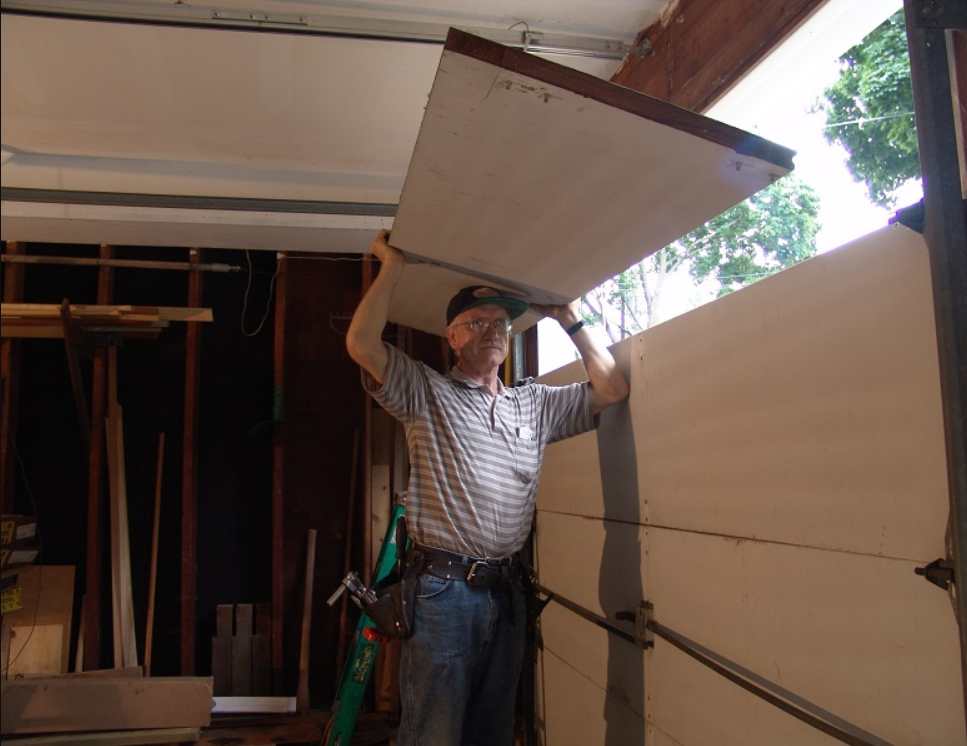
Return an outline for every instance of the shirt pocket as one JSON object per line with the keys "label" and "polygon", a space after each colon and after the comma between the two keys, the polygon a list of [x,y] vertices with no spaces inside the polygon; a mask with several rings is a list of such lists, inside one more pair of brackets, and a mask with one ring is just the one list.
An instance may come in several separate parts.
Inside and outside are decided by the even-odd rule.
{"label": "shirt pocket", "polygon": [[540,469],[540,445],[534,433],[528,428],[518,428],[514,444],[516,467],[516,473],[521,482],[526,485],[532,483],[536,478]]}

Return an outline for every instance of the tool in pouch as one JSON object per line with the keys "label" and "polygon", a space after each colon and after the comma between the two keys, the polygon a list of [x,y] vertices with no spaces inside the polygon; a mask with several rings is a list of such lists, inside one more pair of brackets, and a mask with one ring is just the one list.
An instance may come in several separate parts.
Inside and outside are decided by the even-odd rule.
{"label": "tool in pouch", "polygon": [[346,591],[363,612],[360,616],[349,653],[335,695],[323,744],[327,746],[349,746],[359,712],[376,659],[379,646],[390,638],[407,637],[411,634],[413,597],[406,598],[407,603],[404,609],[404,598],[412,594],[403,594],[403,568],[408,540],[405,527],[404,504],[398,503],[392,510],[388,530],[377,560],[373,588],[366,588],[355,571],[349,573],[327,602],[331,607]]}
{"label": "tool in pouch", "polygon": [[[357,572],[351,572],[341,581],[341,585],[327,601],[330,606],[334,605],[343,593],[348,591],[352,600],[373,621],[376,631],[388,638],[406,638],[411,636],[413,601],[404,590],[404,561],[408,542],[405,521],[401,505],[398,515],[394,512],[388,534],[381,552],[375,581],[372,588],[365,587]],[[395,547],[395,561],[387,563],[383,556],[388,547]],[[385,567],[385,573],[378,572]]]}

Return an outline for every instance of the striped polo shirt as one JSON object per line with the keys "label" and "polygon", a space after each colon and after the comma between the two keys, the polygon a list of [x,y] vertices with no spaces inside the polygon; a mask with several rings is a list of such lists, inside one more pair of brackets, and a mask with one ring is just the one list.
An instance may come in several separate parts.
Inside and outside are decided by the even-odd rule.
{"label": "striped polo shirt", "polygon": [[387,412],[403,423],[408,443],[410,474],[406,503],[407,525],[412,539],[419,544],[477,557],[504,557],[521,550],[530,532],[543,454],[547,444],[597,428],[598,418],[594,416],[588,382],[559,386],[536,384],[509,388],[501,386],[497,397],[455,368],[447,377],[410,358],[395,347],[386,344],[389,359],[382,387],[363,369],[363,386]]}

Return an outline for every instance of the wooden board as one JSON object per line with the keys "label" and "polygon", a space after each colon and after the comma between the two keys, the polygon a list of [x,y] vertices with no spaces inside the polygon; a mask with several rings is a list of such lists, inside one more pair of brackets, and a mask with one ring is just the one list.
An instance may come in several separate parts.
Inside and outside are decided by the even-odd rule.
{"label": "wooden board", "polygon": [[2,733],[41,733],[158,728],[203,727],[211,724],[212,684],[210,678],[166,677],[126,679],[94,677],[45,677],[2,682]]}
{"label": "wooden board", "polygon": [[[538,498],[538,567],[543,585],[613,621],[645,599],[654,603],[657,621],[890,744],[965,744],[957,627],[949,597],[913,571],[943,555],[948,509],[936,352],[927,252],[921,236],[898,226],[819,257],[632,338],[616,348],[619,363],[629,372],[632,392],[628,403],[605,413],[600,431],[549,446]],[[652,651],[630,651],[628,644],[561,608],[544,619],[545,656],[554,655],[601,691],[592,707],[607,743],[640,740],[640,726],[607,719],[616,705],[643,718],[650,743],[691,745],[709,742],[794,745],[828,743],[825,736],[727,681],[658,638]],[[573,699],[547,682],[545,719],[572,718]],[[580,366],[572,365],[546,377],[554,383],[581,377]]]}
{"label": "wooden board", "polygon": [[460,287],[478,278],[515,290],[535,303],[562,303],[570,301],[772,183],[792,169],[792,151],[758,137],[610,83],[453,29],[442,55],[393,226],[391,241],[414,261],[431,265],[432,271],[405,273],[390,318],[425,331],[441,333],[446,300]]}
{"label": "wooden board", "polygon": [[157,728],[152,729],[91,733],[75,733],[56,735],[46,735],[22,737],[17,739],[18,746],[144,746],[150,744],[170,744],[200,741],[201,728]]}

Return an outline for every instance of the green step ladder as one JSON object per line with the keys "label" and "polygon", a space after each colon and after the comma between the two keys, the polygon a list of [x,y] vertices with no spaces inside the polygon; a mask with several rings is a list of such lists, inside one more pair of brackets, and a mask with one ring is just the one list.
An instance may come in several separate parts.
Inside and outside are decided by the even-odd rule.
{"label": "green step ladder", "polygon": [[[330,718],[323,741],[326,746],[350,746],[358,715],[376,660],[379,646],[389,639],[377,630],[375,623],[366,613],[361,613],[330,712]],[[374,585],[388,576],[396,569],[399,558],[406,549],[398,547],[398,525],[404,514],[404,504],[397,504],[392,510],[388,530],[377,559],[373,581]],[[351,579],[355,577],[355,573],[351,573],[328,601],[331,606],[348,588],[352,593]]]}

